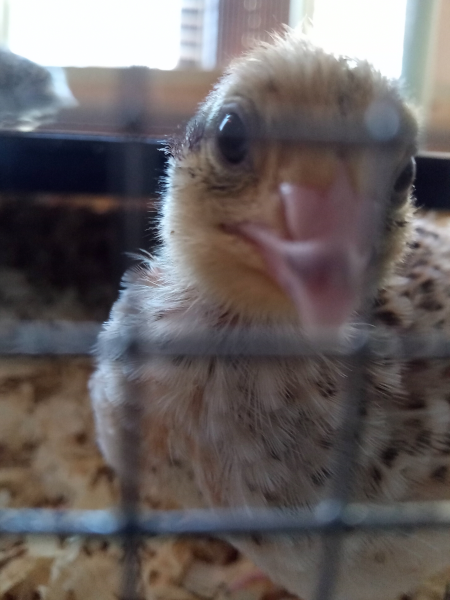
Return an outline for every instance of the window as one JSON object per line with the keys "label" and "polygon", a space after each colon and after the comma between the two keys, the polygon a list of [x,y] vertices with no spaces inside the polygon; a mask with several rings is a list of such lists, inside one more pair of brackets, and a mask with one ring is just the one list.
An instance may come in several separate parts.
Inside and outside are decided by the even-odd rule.
{"label": "window", "polygon": [[180,51],[181,0],[76,0],[9,0],[9,20],[6,40],[11,50],[41,64],[49,66],[88,66],[119,67],[139,65],[163,69],[172,69],[179,63]]}
{"label": "window", "polygon": [[403,47],[407,0],[330,0],[315,0],[314,4],[313,21],[311,36],[320,45],[329,51],[360,58],[365,58],[387,76],[397,78],[401,76],[402,70]]}
{"label": "window", "polygon": [[401,74],[404,30],[407,0],[296,0],[126,0],[3,0],[4,6],[8,7],[7,22],[5,29],[6,41],[11,50],[44,65],[82,67],[92,66],[117,67],[139,65],[162,69],[172,69],[178,66],[198,66],[208,69],[225,65],[234,56],[245,50],[254,39],[267,39],[270,31],[289,21],[293,24],[309,13],[312,18],[311,36],[328,50],[340,53],[367,58],[389,76],[397,77]]}

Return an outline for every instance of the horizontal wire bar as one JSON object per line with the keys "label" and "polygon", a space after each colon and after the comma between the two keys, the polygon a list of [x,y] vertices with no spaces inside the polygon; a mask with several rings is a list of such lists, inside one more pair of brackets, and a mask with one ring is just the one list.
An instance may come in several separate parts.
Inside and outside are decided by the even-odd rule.
{"label": "horizontal wire bar", "polygon": [[450,358],[450,337],[436,331],[425,334],[395,334],[383,329],[371,328],[345,329],[337,336],[319,336],[313,339],[301,338],[297,335],[277,330],[236,329],[227,332],[219,331],[179,333],[151,338],[137,331],[127,335],[122,332],[102,338],[97,342],[97,338],[102,328],[101,323],[64,321],[21,321],[9,322],[0,323],[0,355],[82,355],[91,354],[96,345],[103,357],[112,360],[121,360],[129,357],[147,359],[153,355],[172,356],[176,355],[197,356],[241,356],[268,357],[297,356],[302,357],[320,354],[340,357],[353,356],[363,351],[369,352],[377,358],[396,358],[403,359],[426,358]]}
{"label": "horizontal wire bar", "polygon": [[[415,134],[413,128],[401,120],[401,116],[394,106],[389,106],[386,112],[379,111],[375,108],[374,118],[370,118],[370,112],[364,119],[354,118],[347,118],[344,123],[332,117],[320,110],[314,111],[309,110],[307,115],[296,112],[295,116],[285,115],[277,122],[271,123],[270,127],[258,126],[250,129],[248,134],[252,140],[262,142],[279,141],[295,143],[313,143],[328,144],[332,143],[341,145],[374,147],[381,146],[395,146],[414,141]],[[214,135],[211,131],[210,135]]]}
{"label": "horizontal wire bar", "polygon": [[0,355],[80,355],[91,354],[95,345],[98,335],[101,329],[101,324],[92,322],[55,321],[50,322],[40,321],[19,321],[9,322],[0,322]]}
{"label": "horizontal wire bar", "polygon": [[89,536],[141,535],[146,536],[169,535],[246,535],[254,533],[273,534],[294,534],[348,532],[366,530],[410,530],[418,528],[450,528],[450,501],[408,502],[383,506],[370,504],[352,503],[345,505],[330,500],[321,502],[313,510],[301,509],[265,509],[248,507],[241,509],[203,509],[183,511],[159,511],[135,514],[131,525],[127,513],[111,510],[88,510],[82,511],[43,509],[0,509],[0,534],[84,535]]}
{"label": "horizontal wire bar", "polygon": [[137,331],[128,336],[121,333],[111,334],[99,340],[98,347],[103,358],[118,360],[131,357],[145,359],[152,355],[172,356],[176,355],[199,356],[239,356],[268,357],[296,356],[305,357],[319,354],[338,357],[353,356],[365,351],[377,358],[397,358],[401,359],[424,358],[443,358],[450,357],[450,337],[436,331],[425,335],[411,333],[405,334],[397,334],[374,328],[345,329],[337,336],[318,336],[313,339],[301,338],[299,334],[295,335],[273,330],[232,330],[228,332],[191,332],[187,334],[173,332],[171,335],[150,338]]}

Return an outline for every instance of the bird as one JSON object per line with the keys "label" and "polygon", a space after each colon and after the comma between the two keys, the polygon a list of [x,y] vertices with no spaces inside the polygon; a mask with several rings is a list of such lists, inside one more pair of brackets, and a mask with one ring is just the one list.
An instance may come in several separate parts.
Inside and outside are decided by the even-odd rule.
{"label": "bird", "polygon": [[[234,60],[179,139],[171,142],[158,224],[160,248],[153,256],[146,256],[124,276],[122,290],[98,339],[95,371],[89,383],[99,444],[108,463],[125,479],[133,469],[123,454],[123,436],[136,436],[137,414],[140,439],[139,481],[141,497],[149,506],[157,498],[172,508],[302,508],[308,511],[333,496],[336,474],[333,460],[353,366],[311,347],[311,355],[303,356],[153,356],[146,361],[122,353],[118,339],[180,340],[245,331],[250,337],[260,331],[310,343],[330,334],[350,339],[363,325],[390,335],[450,332],[450,235],[417,211],[412,198],[420,121],[398,82],[388,79],[364,60],[328,53],[290,29]],[[449,360],[370,357],[362,372],[364,402],[361,408],[362,429],[354,459],[350,500],[381,505],[397,502],[450,499],[450,427]],[[419,581],[450,563],[450,539],[445,531],[419,530],[406,532],[354,532],[344,539],[334,597],[338,600],[379,600],[409,593]],[[270,537],[260,534],[232,540],[274,583],[305,600],[314,598],[322,549],[318,535]]]}
{"label": "bird", "polygon": [[56,67],[44,67],[24,57],[14,53],[5,48],[0,48],[0,130],[8,129],[31,130],[44,123],[52,121],[59,109],[75,107],[77,103],[68,86],[64,71]]}

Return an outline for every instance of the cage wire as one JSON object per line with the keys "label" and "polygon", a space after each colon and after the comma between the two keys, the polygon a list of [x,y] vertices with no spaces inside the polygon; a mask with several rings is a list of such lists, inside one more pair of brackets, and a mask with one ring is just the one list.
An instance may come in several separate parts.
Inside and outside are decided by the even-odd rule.
{"label": "cage wire", "polygon": [[[388,335],[372,328],[367,316],[366,322],[348,336],[302,340],[262,330],[190,335],[179,334],[176,338],[148,339],[138,330],[126,336],[118,332],[114,343],[101,350],[113,360],[125,363],[130,360],[145,363],[153,356],[240,357],[307,357],[319,354],[339,358],[351,365],[353,375],[350,379],[333,460],[334,485],[331,497],[310,509],[256,508],[144,512],[139,506],[139,450],[141,401],[140,391],[132,386],[129,401],[123,405],[133,426],[122,435],[121,445],[124,461],[130,467],[121,482],[122,502],[121,511],[101,510],[0,509],[0,534],[44,534],[49,535],[116,536],[122,540],[124,555],[121,599],[137,600],[139,573],[138,548],[142,536],[230,535],[241,536],[256,534],[273,535],[294,534],[299,535],[318,534],[322,536],[322,559],[317,571],[316,599],[321,600],[332,598],[338,570],[341,545],[346,533],[365,530],[384,531],[450,527],[450,501],[407,502],[380,505],[351,502],[352,468],[358,457],[358,440],[364,426],[361,408],[364,398],[363,371],[370,358],[395,358],[401,360],[423,358],[450,358],[450,340],[436,331],[421,335]],[[0,326],[0,355],[90,355],[101,327],[96,323],[67,323],[21,322]],[[344,129],[333,122],[318,121],[303,113],[295,122],[285,122],[278,133],[280,138],[300,142],[333,142],[369,145],[385,160],[404,134],[401,128],[394,133],[390,132],[391,107],[386,106],[375,123],[354,122]],[[129,69],[122,83],[128,92],[121,96],[131,101],[122,105],[123,129],[127,135],[125,158],[121,168],[127,199],[143,196],[144,171],[152,167],[145,163],[139,142],[143,127],[144,108],[138,101],[142,70]],[[137,235],[136,215],[128,211],[124,227],[126,248],[134,248]],[[380,181],[384,162],[380,160],[380,171],[370,175]]]}

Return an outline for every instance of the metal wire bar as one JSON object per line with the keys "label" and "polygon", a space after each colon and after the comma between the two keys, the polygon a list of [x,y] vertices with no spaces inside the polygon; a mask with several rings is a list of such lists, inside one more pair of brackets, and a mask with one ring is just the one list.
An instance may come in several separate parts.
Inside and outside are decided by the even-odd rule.
{"label": "metal wire bar", "polygon": [[[365,503],[350,503],[345,506],[333,500],[326,500],[311,509],[263,509],[259,508],[213,509],[202,509],[182,511],[160,511],[136,513],[134,533],[145,536],[200,535],[249,535],[253,533],[261,533],[266,535],[350,532],[355,531],[381,531],[450,528],[450,501],[409,502],[380,505]],[[96,536],[122,536],[128,533],[127,520],[121,511],[105,510],[5,509],[0,511],[0,534],[71,535]]]}
{"label": "metal wire bar", "polygon": [[[131,383],[127,391],[128,401],[121,406],[122,422],[127,425],[122,427],[119,441],[121,458],[123,462],[123,468],[120,474],[121,502],[124,520],[122,590],[122,600],[140,600],[139,590],[140,570],[138,528],[136,520],[138,514],[141,448],[141,400],[138,386]],[[146,165],[146,160],[142,145],[136,143],[145,130],[146,107],[144,103],[146,82],[145,69],[136,67],[124,70],[120,83],[119,104],[124,129],[132,137],[126,146],[122,170],[122,174],[127,200],[131,201],[144,195],[146,167],[153,171],[152,165]],[[141,246],[141,224],[143,220],[142,212],[128,210],[123,213],[124,222],[123,249],[124,254],[135,251]]]}
{"label": "metal wire bar", "polygon": [[0,323],[0,355],[90,355],[96,345],[104,357],[113,360],[122,360],[129,352],[145,361],[152,355],[169,356],[179,355],[194,356],[240,356],[271,357],[290,356],[307,357],[319,354],[333,357],[348,357],[367,349],[376,358],[396,358],[402,360],[409,360],[417,358],[438,359],[450,357],[450,337],[437,330],[426,334],[416,333],[397,334],[373,327],[343,330],[340,334],[307,339],[291,333],[259,329],[237,329],[225,332],[179,332],[171,337],[150,338],[138,330],[131,335],[120,333],[96,341],[103,325],[94,322],[44,321],[21,321]]}
{"label": "metal wire bar", "polygon": [[450,338],[437,331],[426,334],[412,333],[396,334],[372,327],[360,328],[356,330],[348,330],[348,336],[343,332],[335,336],[319,336],[313,339],[301,338],[299,334],[259,329],[213,332],[201,332],[177,333],[170,337],[150,338],[143,333],[136,331],[129,335],[119,333],[109,335],[107,340],[101,339],[98,346],[104,358],[120,361],[129,350],[135,358],[146,360],[152,355],[167,356],[179,355],[194,356],[231,356],[277,357],[284,356],[310,357],[318,354],[339,357],[348,357],[367,349],[376,358],[393,358],[404,359],[425,358],[434,359],[450,357]]}
{"label": "metal wire bar", "polygon": [[[359,453],[359,441],[362,434],[363,425],[361,408],[364,402],[364,389],[363,370],[370,356],[366,345],[351,358],[350,365],[352,372],[352,376],[349,380],[346,402],[343,408],[340,426],[337,433],[336,450],[331,466],[331,470],[334,474],[334,489],[332,495],[333,501],[341,503],[345,507],[350,499],[355,477],[355,469]],[[315,596],[317,600],[327,600],[333,597],[338,575],[340,556],[343,540],[342,531],[338,531],[328,535],[324,535],[322,543],[322,554]]]}
{"label": "metal wire bar", "polygon": [[[400,144],[404,145],[407,140],[411,139],[411,144],[415,136],[415,132],[411,125],[403,119],[394,103],[387,100],[375,99],[365,112],[363,118],[347,117],[345,121],[341,121],[330,115],[329,110],[311,108],[303,112],[295,111],[295,114],[284,113],[280,119],[271,124],[269,128],[265,128],[260,122],[254,128],[250,127],[249,137],[257,142],[270,141],[278,141],[298,143],[312,143],[335,144],[378,147],[395,146]],[[222,118],[224,113],[220,113],[215,118]]]}
{"label": "metal wire bar", "polygon": [[138,508],[139,498],[139,483],[141,475],[140,463],[141,455],[141,405],[138,387],[130,382],[130,388],[128,392],[128,403],[122,406],[122,422],[128,425],[123,427],[118,441],[123,462],[123,467],[120,474],[121,510],[122,510],[123,526],[122,536],[123,558],[122,595],[123,600],[138,600],[139,564],[139,538]]}
{"label": "metal wire bar", "polygon": [[55,321],[51,322],[37,321],[8,321],[0,322],[0,355],[78,355],[91,354],[96,343],[97,338],[102,324],[91,322]]}
{"label": "metal wire bar", "polygon": [[[348,362],[348,371],[351,375],[348,380],[345,403],[341,411],[339,428],[336,433],[336,443],[329,467],[333,475],[333,485],[331,496],[334,500],[345,505],[351,499],[356,477],[359,456],[361,449],[360,440],[364,433],[363,409],[364,405],[364,374],[366,365],[371,361],[370,344],[363,344],[351,357],[344,362]],[[332,600],[337,582],[344,539],[340,531],[322,536],[322,554],[318,574],[315,596],[316,600]],[[386,217],[386,208],[383,198],[389,195],[388,185],[389,177],[384,177],[393,153],[385,151],[376,153],[376,162],[368,174],[375,193],[373,200],[381,207],[368,227],[368,234],[375,239],[382,235],[382,226]],[[379,280],[380,258],[375,258],[373,268],[368,270],[365,283],[368,289],[374,289],[374,283]],[[368,328],[372,317],[372,302],[368,296],[361,311],[361,320]],[[376,181],[385,182],[384,185],[376,185]]]}

